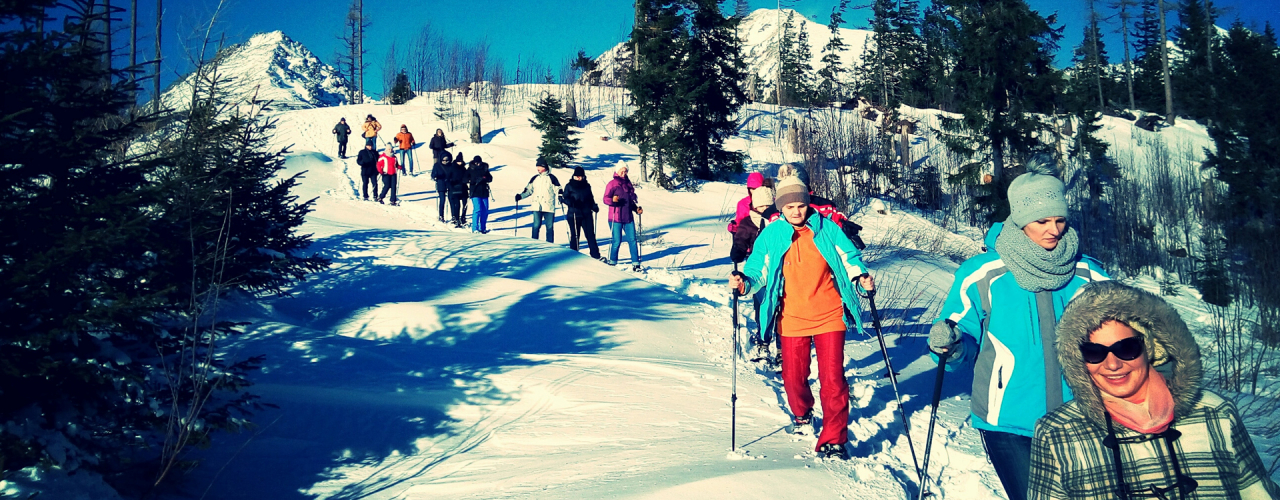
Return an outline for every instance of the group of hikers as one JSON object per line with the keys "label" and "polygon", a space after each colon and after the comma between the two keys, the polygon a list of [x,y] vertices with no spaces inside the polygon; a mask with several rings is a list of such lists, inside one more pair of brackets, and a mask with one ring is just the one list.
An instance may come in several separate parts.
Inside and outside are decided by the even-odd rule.
{"label": "group of hikers", "polygon": [[[554,243],[554,220],[562,206],[569,229],[569,247],[578,252],[581,239],[585,237],[591,258],[617,265],[620,247],[625,241],[629,246],[633,270],[641,270],[641,258],[636,238],[636,218],[643,214],[625,162],[617,165],[601,199],[609,207],[608,220],[612,236],[612,245],[607,259],[601,255],[596,239],[594,214],[600,211],[583,167],[575,167],[569,182],[563,187],[540,156],[534,165],[537,172],[515,198],[518,213],[521,200],[526,200],[533,214],[532,237],[537,240],[545,225],[546,241]],[[486,234],[490,232],[487,223],[490,201],[494,194],[490,188],[493,178],[487,163],[478,155],[467,162],[462,152],[450,153],[455,144],[448,142],[442,129],[437,129],[427,145],[432,152],[433,163],[430,173],[437,193],[439,221],[446,222],[444,207],[449,206],[450,224],[460,229],[467,223],[469,207],[475,207],[469,221],[471,232]],[[370,113],[362,126],[365,145],[355,159],[361,170],[363,200],[370,201],[370,184],[375,202],[398,206],[397,183],[402,171],[413,177],[415,160],[413,150],[419,146],[405,124],[398,133],[379,156],[376,146],[381,125]],[[340,158],[346,158],[346,145],[351,129],[343,117],[332,131],[338,143]],[[379,180],[384,187],[379,193]]]}
{"label": "group of hikers", "polygon": [[[1203,388],[1200,348],[1176,310],[1157,295],[1111,280],[1098,261],[1080,253],[1078,235],[1069,223],[1064,184],[1035,161],[1008,186],[1009,217],[988,231],[985,252],[962,263],[928,338],[929,352],[942,370],[972,369],[971,418],[1008,499],[1036,499],[1195,498],[1262,499],[1280,498],[1280,489],[1270,478],[1232,401]],[[733,233],[731,293],[754,296],[758,329],[750,338],[760,352],[778,346],[787,403],[796,428],[813,426],[815,401],[808,384],[812,349],[816,350],[823,422],[815,449],[821,457],[848,459],[849,392],[844,373],[844,339],[849,328],[862,329],[859,294],[874,294],[875,284],[861,256],[857,227],[827,201],[814,196],[796,168],[785,165],[773,183],[754,173],[729,230]]]}

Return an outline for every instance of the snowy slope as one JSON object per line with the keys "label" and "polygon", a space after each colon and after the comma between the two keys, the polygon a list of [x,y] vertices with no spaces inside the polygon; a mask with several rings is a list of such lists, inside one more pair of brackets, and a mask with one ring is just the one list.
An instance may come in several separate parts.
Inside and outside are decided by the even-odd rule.
{"label": "snowy slope", "polygon": [[[348,82],[332,67],[324,63],[302,44],[293,40],[280,31],[256,34],[246,42],[225,48],[218,57],[221,76],[228,79],[228,94],[247,99],[257,94],[258,99],[271,99],[277,109],[302,109],[347,104]],[[165,107],[177,110],[184,110],[189,104],[193,74],[188,74],[161,94]]]}
{"label": "snowy slope", "polygon": [[[811,66],[816,69],[821,67],[822,49],[830,40],[831,34],[827,26],[811,20],[791,9],[758,9],[746,17],[738,27],[739,38],[743,43],[743,55],[750,72],[756,74],[766,91],[772,88],[778,71],[776,38],[782,24],[789,13],[794,13],[794,29],[797,34],[803,25],[807,31],[812,54]],[[624,41],[595,58],[597,69],[581,78],[585,82],[598,79],[600,85],[619,86],[622,81],[621,77],[630,65],[631,51]],[[853,68],[858,65],[865,46],[871,41],[871,31],[840,28],[840,35],[847,48],[841,58],[844,68]]]}

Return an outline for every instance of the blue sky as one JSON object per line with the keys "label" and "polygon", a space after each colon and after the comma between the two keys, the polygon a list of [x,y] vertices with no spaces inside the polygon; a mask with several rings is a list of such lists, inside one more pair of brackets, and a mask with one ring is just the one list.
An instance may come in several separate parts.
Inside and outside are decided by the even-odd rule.
{"label": "blue sky", "polygon": [[[366,61],[372,63],[366,75],[366,94],[381,96],[382,59],[394,39],[403,47],[425,22],[461,41],[488,41],[491,57],[501,57],[512,67],[517,58],[535,57],[554,67],[583,48],[592,58],[628,37],[633,17],[632,2],[628,0],[465,0],[436,0],[428,2],[409,0],[365,0],[365,11],[374,24],[368,32]],[[337,38],[350,0],[225,0],[214,32],[224,32],[228,43],[238,43],[259,32],[281,30],[316,53],[323,61],[332,64],[340,44]],[[165,85],[189,68],[182,45],[191,39],[199,26],[207,23],[219,0],[169,0],[164,2]],[[1044,15],[1056,12],[1066,29],[1058,59],[1059,66],[1069,65],[1071,48],[1081,42],[1084,17],[1084,1],[1027,0],[1031,7]],[[1265,20],[1280,28],[1280,1],[1216,0],[1216,5],[1230,9],[1218,23],[1226,28],[1237,18],[1261,27]],[[783,4],[825,25],[836,0],[794,0]],[[151,54],[155,3],[149,0],[139,0],[139,15],[146,39],[139,43]],[[845,15],[850,27],[865,27],[867,11],[854,11]],[[1118,35],[1111,35],[1108,51],[1115,62],[1123,55]],[[777,1],[750,1],[751,8],[775,8]],[[856,0],[852,4],[870,3]]]}

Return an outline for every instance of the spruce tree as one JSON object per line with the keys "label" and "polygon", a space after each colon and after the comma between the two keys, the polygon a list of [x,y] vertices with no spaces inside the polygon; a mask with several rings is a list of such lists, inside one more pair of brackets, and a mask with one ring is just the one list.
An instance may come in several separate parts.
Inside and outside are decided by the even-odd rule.
{"label": "spruce tree", "polygon": [[954,87],[951,83],[952,74],[951,69],[958,52],[957,38],[958,28],[953,19],[946,14],[944,5],[934,3],[926,10],[923,17],[920,30],[923,56],[920,65],[921,79],[923,83],[921,90],[925,97],[918,105],[925,107],[933,107],[946,111],[954,111],[955,93]]}
{"label": "spruce tree", "polygon": [[818,73],[817,95],[820,100],[826,102],[845,99],[844,85],[842,75],[848,71],[843,67],[841,59],[844,52],[848,50],[840,34],[840,26],[844,23],[843,14],[850,0],[841,0],[838,6],[833,8],[828,26],[830,38],[827,44],[823,47],[821,60],[822,66]]}
{"label": "spruce tree", "polygon": [[679,148],[673,159],[680,177],[711,180],[742,172],[742,153],[724,150],[724,141],[737,134],[737,113],[747,99],[741,85],[746,73],[746,65],[742,57],[737,31],[738,19],[722,15],[715,0],[696,0],[690,8],[688,50],[683,62],[682,77],[678,85],[678,92],[685,111],[680,113]]}
{"label": "spruce tree", "polygon": [[1177,90],[1178,112],[1194,119],[1212,118],[1219,105],[1218,100],[1219,73],[1213,70],[1213,62],[1221,57],[1216,29],[1213,25],[1216,9],[1209,0],[1182,0],[1177,7],[1180,25],[1175,31],[1176,42],[1182,56],[1172,61],[1172,72],[1173,86]]}
{"label": "spruce tree", "polygon": [[919,33],[921,21],[917,0],[900,0],[890,19],[892,28],[891,71],[897,74],[898,89],[895,101],[890,103],[890,109],[896,113],[898,104],[904,103],[911,106],[919,106],[923,103],[925,83],[921,64],[923,56],[923,41]]}
{"label": "spruce tree", "polygon": [[533,127],[542,133],[542,139],[539,149],[539,155],[547,164],[551,168],[566,167],[574,160],[578,147],[579,138],[572,137],[580,132],[570,129],[576,123],[564,112],[561,101],[557,99],[549,93],[545,93],[541,99],[537,101],[531,109],[535,117],[530,122]]}
{"label": "spruce tree", "polygon": [[405,71],[401,70],[396,76],[390,92],[390,100],[392,104],[397,105],[403,104],[414,98],[413,92],[410,86],[409,79]]}
{"label": "spruce tree", "polygon": [[[687,37],[684,32],[685,18],[681,12],[682,2],[678,0],[639,0],[636,4],[638,21],[632,32],[630,42],[636,63],[625,84],[634,112],[617,120],[623,131],[622,139],[638,146],[641,157],[641,178],[652,180],[665,187],[673,186],[670,176],[664,171],[665,155],[671,150],[675,136],[670,123],[681,110],[677,92],[683,55],[686,51]],[[648,169],[651,160],[654,168]]]}
{"label": "spruce tree", "polygon": [[[1021,0],[942,0],[958,27],[958,49],[954,75],[960,118],[946,117],[941,118],[942,139],[949,149],[970,160],[951,181],[977,187],[975,211],[986,216],[989,221],[1000,220],[1009,213],[1005,191],[1005,170],[1012,160],[1025,160],[1044,148],[1037,137],[1048,125],[1031,114],[1051,112],[1062,80],[1060,72],[1052,67],[1052,57],[1061,36],[1061,29],[1052,27],[1055,17],[1044,18],[1035,13]],[[989,164],[994,182],[984,185],[978,183]]]}
{"label": "spruce tree", "polygon": [[1142,4],[1141,13],[1135,27],[1136,35],[1134,45],[1137,55],[1134,66],[1133,86],[1137,107],[1150,112],[1163,112],[1164,103],[1163,61],[1162,40],[1156,0],[1145,0]]}

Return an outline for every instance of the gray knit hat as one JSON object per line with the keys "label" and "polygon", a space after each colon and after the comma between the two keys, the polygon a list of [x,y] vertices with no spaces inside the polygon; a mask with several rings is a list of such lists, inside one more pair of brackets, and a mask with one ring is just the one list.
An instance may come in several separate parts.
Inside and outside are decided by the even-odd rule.
{"label": "gray knit hat", "polygon": [[809,189],[798,176],[791,176],[781,180],[777,186],[775,198],[775,205],[779,211],[788,204],[797,202],[810,203]]}
{"label": "gray knit hat", "polygon": [[751,207],[774,205],[775,199],[773,190],[767,187],[760,187],[753,190],[751,196]]}
{"label": "gray knit hat", "polygon": [[1009,184],[1008,197],[1011,213],[1008,220],[1020,229],[1031,222],[1048,217],[1060,216],[1064,217],[1068,216],[1068,207],[1064,192],[1065,188],[1064,183],[1039,164],[1028,165],[1028,172],[1017,177]]}

